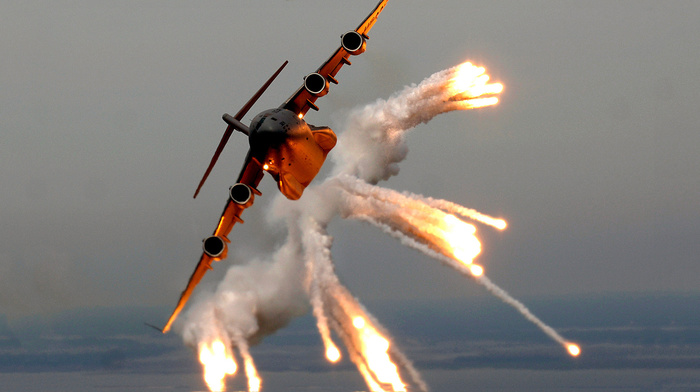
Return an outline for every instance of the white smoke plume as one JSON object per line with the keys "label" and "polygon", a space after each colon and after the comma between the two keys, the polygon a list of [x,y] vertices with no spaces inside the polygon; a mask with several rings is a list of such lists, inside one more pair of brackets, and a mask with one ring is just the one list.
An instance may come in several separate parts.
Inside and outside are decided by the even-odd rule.
{"label": "white smoke plume", "polygon": [[552,339],[564,346],[568,346],[570,343],[568,342],[550,326],[546,324],[533,314],[531,312],[526,306],[516,299],[511,296],[504,290],[496,285],[489,279],[485,276],[481,276],[476,280],[488,290],[503,301],[518,310],[525,318],[533,323]]}
{"label": "white smoke plume", "polygon": [[345,127],[332,156],[336,164],[334,175],[341,174],[353,175],[370,183],[375,184],[381,180],[385,180],[399,173],[398,163],[405,159],[408,149],[405,140],[405,132],[422,123],[426,123],[439,114],[461,108],[449,98],[454,92],[449,87],[450,82],[456,75],[460,67],[454,67],[434,74],[419,84],[405,87],[402,91],[385,100],[380,100],[353,111],[349,114]]}
{"label": "white smoke plume", "polygon": [[290,320],[304,314],[309,310],[302,284],[304,267],[298,231],[290,230],[287,242],[268,261],[254,260],[248,264],[234,265],[227,272],[224,278],[218,285],[214,293],[207,297],[194,302],[186,315],[183,331],[183,338],[187,344],[196,347],[198,342],[210,340],[212,336],[226,336],[228,341],[238,337],[254,342],[286,325]]}
{"label": "white smoke plume", "polygon": [[[406,356],[388,339],[388,334],[379,323],[339,281],[335,273],[330,253],[331,238],[320,224],[311,217],[304,224],[304,243],[309,253],[307,260],[307,268],[311,284],[316,286],[309,290],[319,331],[326,346],[326,353],[334,345],[328,333],[329,323],[337,335],[342,339],[350,355],[350,359],[356,364],[369,386],[379,385],[381,389],[371,390],[403,390],[428,391],[427,386]],[[377,348],[377,341],[386,342],[386,348],[378,355],[367,354],[368,345],[373,345]],[[371,361],[386,362],[377,367]],[[386,366],[393,367],[392,371],[382,371]],[[379,333],[374,336],[366,336],[374,331]]]}

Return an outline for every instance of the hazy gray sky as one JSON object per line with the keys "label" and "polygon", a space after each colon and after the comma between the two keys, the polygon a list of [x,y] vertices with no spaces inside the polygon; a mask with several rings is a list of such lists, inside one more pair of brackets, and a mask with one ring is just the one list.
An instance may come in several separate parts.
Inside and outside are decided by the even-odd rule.
{"label": "hazy gray sky", "polygon": [[[484,248],[479,260],[492,280],[516,296],[575,295],[606,292],[699,292],[700,180],[700,110],[699,3],[692,1],[441,1],[391,0],[371,33],[367,51],[339,74],[340,85],[318,101],[321,111],[307,115],[308,122],[338,129],[345,111],[388,95],[433,73],[466,60],[485,66],[493,79],[506,85],[499,106],[478,111],[448,113],[409,134],[410,153],[399,174],[384,185],[453,201],[508,220],[510,228],[501,234],[479,227]],[[235,134],[197,201],[190,198],[225,128],[220,114],[237,110],[285,59],[291,62],[250,113],[281,104],[300,84],[302,76],[316,69],[338,47],[340,34],[357,26],[377,1],[97,1],[9,1],[0,4],[0,215],[0,313],[12,315],[96,305],[174,305],[200,254],[200,239],[212,232],[247,149],[247,139]],[[339,276],[360,299],[459,298],[486,294],[483,289],[357,221],[332,224]],[[279,234],[262,226],[263,212],[277,190],[268,177],[260,187],[264,194],[230,236],[248,254],[257,254],[268,236],[279,239]],[[222,263],[207,281],[215,281],[227,267]]]}

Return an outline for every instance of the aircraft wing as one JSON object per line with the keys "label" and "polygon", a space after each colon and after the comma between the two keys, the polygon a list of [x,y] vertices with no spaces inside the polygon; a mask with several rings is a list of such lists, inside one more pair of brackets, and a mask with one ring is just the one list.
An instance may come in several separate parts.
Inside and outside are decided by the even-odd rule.
{"label": "aircraft wing", "polygon": [[[180,298],[174,310],[166,324],[161,331],[167,333],[192,294],[195,288],[199,283],[207,271],[212,269],[212,262],[222,260],[226,255],[225,253],[218,257],[213,257],[203,252],[200,260],[190,278],[185,289],[181,294]],[[230,196],[223,211],[218,226],[212,235],[223,239],[228,244],[228,235],[236,222],[244,223],[240,217],[243,211],[251,205],[252,201],[248,204],[240,204],[234,201]],[[246,163],[241,171],[237,183],[241,183],[247,185],[253,193],[260,195],[257,187],[264,173],[259,163],[249,155],[246,159]]]}
{"label": "aircraft wing", "polygon": [[211,264],[213,260],[210,256],[203,254],[195,270],[191,276],[187,285],[187,286],[181,295],[177,305],[166,324],[161,331],[166,334],[170,329],[172,324],[186,304],[194,289],[198,284],[209,269],[212,269]]}
{"label": "aircraft wing", "polygon": [[[311,109],[318,110],[318,108],[314,103],[320,95],[311,93],[303,85],[281,106],[284,108],[294,112],[302,117]],[[335,77],[344,64],[351,65],[349,58],[352,54],[341,45],[336,51],[316,72],[325,78],[326,81],[336,84],[338,83]],[[381,0],[372,12],[354,31],[358,33],[365,39],[369,38],[367,34],[371,29],[388,1],[389,0]]]}

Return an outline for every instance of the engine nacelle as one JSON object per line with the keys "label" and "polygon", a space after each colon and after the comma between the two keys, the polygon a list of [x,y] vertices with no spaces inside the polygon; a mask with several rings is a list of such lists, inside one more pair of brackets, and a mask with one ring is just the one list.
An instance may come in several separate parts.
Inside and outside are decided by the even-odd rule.
{"label": "engine nacelle", "polygon": [[352,55],[357,55],[361,54],[365,52],[366,46],[366,40],[362,35],[355,31],[349,31],[341,36],[341,44],[344,49]]}
{"label": "engine nacelle", "polygon": [[247,185],[242,183],[237,183],[229,188],[229,196],[232,201],[237,204],[244,208],[248,208],[253,204],[254,200],[254,193],[251,188]]}
{"label": "engine nacelle", "polygon": [[304,82],[304,86],[307,91],[312,94],[316,96],[321,97],[327,94],[329,90],[329,83],[321,74],[317,73],[311,73],[305,77]]}
{"label": "engine nacelle", "polygon": [[203,240],[203,252],[207,255],[213,258],[217,261],[226,258],[228,249],[227,246],[226,241],[222,238],[218,236],[211,236]]}

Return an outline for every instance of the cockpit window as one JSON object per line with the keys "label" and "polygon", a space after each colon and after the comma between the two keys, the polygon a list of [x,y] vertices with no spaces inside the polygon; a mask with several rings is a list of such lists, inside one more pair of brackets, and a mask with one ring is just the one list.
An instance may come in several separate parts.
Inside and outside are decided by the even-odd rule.
{"label": "cockpit window", "polygon": [[257,123],[254,128],[257,129],[259,129],[262,124],[265,120],[266,119],[265,116],[261,116],[258,122]]}

